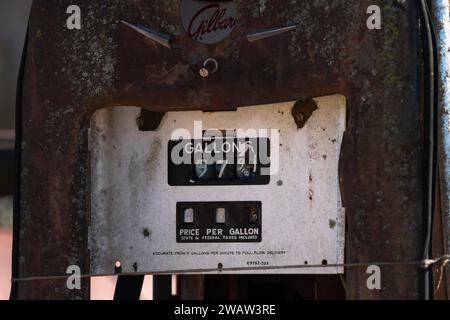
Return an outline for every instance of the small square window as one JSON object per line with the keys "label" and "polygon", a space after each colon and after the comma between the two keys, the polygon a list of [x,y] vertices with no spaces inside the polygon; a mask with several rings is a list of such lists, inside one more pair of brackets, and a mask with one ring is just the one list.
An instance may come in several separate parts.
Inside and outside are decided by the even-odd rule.
{"label": "small square window", "polygon": [[193,224],[194,222],[194,218],[195,212],[193,208],[185,208],[183,214],[183,219],[184,223],[189,224]]}
{"label": "small square window", "polygon": [[218,224],[225,224],[226,222],[226,209],[224,208],[216,208],[215,211],[215,222]]}

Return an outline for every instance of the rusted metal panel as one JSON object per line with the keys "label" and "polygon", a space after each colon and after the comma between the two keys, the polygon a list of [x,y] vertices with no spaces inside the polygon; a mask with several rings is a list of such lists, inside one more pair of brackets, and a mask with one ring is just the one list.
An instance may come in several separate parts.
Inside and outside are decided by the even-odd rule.
{"label": "rusted metal panel", "polygon": [[[179,15],[179,1],[77,1],[84,12],[81,31],[70,31],[65,28],[66,10],[71,1],[36,0],[32,8],[25,74],[23,78],[21,180],[20,230],[17,246],[18,277],[64,274],[68,265],[78,264],[84,273],[89,271],[89,253],[87,249],[87,232],[89,217],[89,192],[87,132],[91,113],[99,108],[132,105],[155,111],[202,109],[232,109],[237,106],[256,105],[343,93],[348,99],[348,128],[341,161],[342,192],[347,212],[348,232],[347,261],[420,260],[422,248],[421,184],[419,140],[417,8],[414,1],[405,2],[401,8],[388,1],[293,1],[288,7],[278,0],[258,1],[254,0],[238,1],[240,23],[229,37],[216,45],[206,46],[194,41],[183,32]],[[415,267],[383,267],[383,286],[381,291],[369,291],[366,287],[365,268],[347,270],[347,298],[419,298],[419,269]],[[16,284],[17,298],[88,298],[88,285],[84,282],[82,291],[68,291],[63,280]],[[182,48],[170,50],[146,41],[121,24],[121,19],[175,34],[175,40]],[[246,39],[246,33],[263,28],[285,26],[290,23],[300,24],[295,31],[251,44]],[[210,55],[217,58],[221,68],[205,81],[198,76],[198,64]],[[381,30],[367,30],[367,6],[377,4],[382,8],[383,26]]]}
{"label": "rusted metal panel", "polygon": [[[371,53],[363,49],[358,51],[356,60],[349,79],[349,113],[347,134],[343,150],[341,178],[343,184],[344,204],[347,208],[348,231],[347,236],[347,261],[359,261],[363,262],[378,261],[420,260],[424,241],[422,237],[421,158],[419,139],[418,63],[418,49],[417,10],[414,2],[408,1],[403,10],[386,2],[381,7],[383,13],[384,25],[380,33],[371,33],[361,29],[358,33],[358,48],[370,48]],[[369,290],[364,283],[367,279],[366,268],[351,269],[347,270],[347,297],[351,299],[396,299],[420,299],[420,269],[416,267],[381,267],[382,275],[382,290]]]}

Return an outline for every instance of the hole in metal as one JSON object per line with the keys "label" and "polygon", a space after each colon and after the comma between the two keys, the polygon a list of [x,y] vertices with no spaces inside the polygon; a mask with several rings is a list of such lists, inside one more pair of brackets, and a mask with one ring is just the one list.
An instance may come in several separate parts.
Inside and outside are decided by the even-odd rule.
{"label": "hole in metal", "polygon": [[121,273],[122,271],[122,267],[120,259],[119,261],[118,259],[115,263],[115,273]]}

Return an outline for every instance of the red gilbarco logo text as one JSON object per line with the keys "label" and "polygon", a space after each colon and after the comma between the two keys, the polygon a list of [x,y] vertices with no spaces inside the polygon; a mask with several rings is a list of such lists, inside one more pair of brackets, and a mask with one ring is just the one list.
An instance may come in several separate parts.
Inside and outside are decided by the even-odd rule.
{"label": "red gilbarco logo text", "polygon": [[231,2],[232,1],[226,2],[215,3],[192,0],[181,0],[181,14],[183,26],[190,37],[199,42],[207,44],[211,44],[219,42],[226,38],[233,30],[237,24],[237,20],[236,18],[237,12],[235,3]]}

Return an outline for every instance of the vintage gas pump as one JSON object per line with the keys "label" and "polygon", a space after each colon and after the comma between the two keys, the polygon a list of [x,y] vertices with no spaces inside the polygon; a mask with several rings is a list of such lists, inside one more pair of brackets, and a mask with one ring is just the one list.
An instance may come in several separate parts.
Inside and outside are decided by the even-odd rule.
{"label": "vintage gas pump", "polygon": [[[14,298],[89,298],[89,276],[119,274],[118,290],[139,290],[144,274],[179,275],[182,298],[233,298],[257,296],[260,287],[277,288],[279,296],[290,298],[422,298],[430,275],[419,262],[424,260],[426,190],[426,154],[423,148],[428,126],[422,127],[428,81],[422,81],[429,68],[421,52],[426,43],[418,27],[425,21],[420,1],[265,1],[211,1],[189,0],[153,1],[34,1],[29,27],[19,108],[20,174],[15,220]],[[67,289],[65,277],[68,266],[79,266],[84,277],[80,291]],[[379,266],[384,279],[379,289],[367,285],[369,266]],[[67,28],[68,6],[78,9],[79,28]],[[435,250],[428,260],[445,249],[427,241]],[[370,25],[373,13],[382,19]],[[444,239],[441,226],[436,239]]]}

